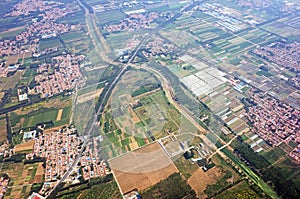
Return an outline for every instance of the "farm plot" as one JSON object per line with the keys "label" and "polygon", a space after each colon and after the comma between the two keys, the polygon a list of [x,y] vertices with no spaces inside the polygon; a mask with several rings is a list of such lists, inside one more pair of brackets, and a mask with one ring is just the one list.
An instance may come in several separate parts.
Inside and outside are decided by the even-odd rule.
{"label": "farm plot", "polygon": [[0,122],[0,127],[1,125],[0,132],[0,143],[2,143],[6,142],[7,138],[7,132],[6,123],[6,119],[4,118],[5,119],[1,119]]}
{"label": "farm plot", "polygon": [[39,49],[42,51],[46,49],[47,48],[57,48],[62,47],[62,44],[58,37],[54,37],[54,38],[45,39],[41,39],[39,43]]}
{"label": "farm plot", "polygon": [[199,39],[190,33],[184,30],[180,31],[182,30],[166,29],[168,30],[164,30],[160,31],[160,33],[164,38],[168,40],[172,43],[178,46],[183,47],[190,44],[194,43],[194,42]]}
{"label": "farm plot", "polygon": [[121,189],[122,193],[126,193],[134,189],[143,190],[157,183],[166,178],[172,174],[178,171],[171,160],[157,142],[153,143],[114,159],[108,161],[112,169],[115,178]]}
{"label": "farm plot", "polygon": [[[49,122],[53,122],[54,126],[59,126],[63,125],[68,124],[70,115],[71,107],[66,107],[64,108],[63,108],[61,113],[58,111],[62,109],[58,109],[54,108],[44,109],[39,109],[28,114],[29,115],[20,116],[24,118],[23,128],[33,127],[40,123]],[[60,118],[58,117],[59,115],[60,117]]]}
{"label": "farm plot", "polygon": [[97,13],[96,15],[98,24],[101,26],[103,26],[107,24],[116,23],[117,23],[121,20],[125,18],[127,15],[119,10],[110,10],[112,11],[108,11]]}
{"label": "farm plot", "polygon": [[66,33],[62,35],[61,34],[61,38],[65,43],[65,44],[73,53],[78,54],[82,54],[87,55],[94,47],[90,38],[85,32],[81,31],[75,31],[73,32]]}
{"label": "farm plot", "polygon": [[16,153],[23,152],[29,152],[31,153],[33,149],[34,144],[34,140],[30,140],[30,141],[25,142],[21,144],[16,145],[15,147],[15,151]]}
{"label": "farm plot", "polygon": [[262,28],[266,30],[279,35],[283,37],[291,39],[291,40],[300,41],[300,33],[299,29],[295,28],[294,28],[283,23],[278,21],[276,21],[274,22],[260,26]]}
{"label": "farm plot", "polygon": [[[1,163],[1,173],[6,173],[10,177],[10,181],[9,185],[10,187],[5,196],[7,198],[27,198],[29,195],[31,188],[32,185],[34,181],[35,176],[36,176],[39,165],[39,163],[32,164],[28,164],[24,165],[23,162],[17,163],[7,163],[3,162],[5,163]],[[42,183],[42,179],[38,181]],[[41,173],[41,171],[38,172]]]}

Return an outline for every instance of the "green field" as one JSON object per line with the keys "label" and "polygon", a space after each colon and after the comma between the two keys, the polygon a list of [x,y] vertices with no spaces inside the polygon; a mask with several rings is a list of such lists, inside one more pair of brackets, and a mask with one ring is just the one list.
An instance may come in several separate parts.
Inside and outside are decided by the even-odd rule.
{"label": "green field", "polygon": [[23,27],[18,28],[17,30],[9,31],[0,32],[0,39],[2,39],[14,37],[16,36],[25,30],[25,28]]}
{"label": "green field", "polygon": [[62,117],[60,121],[56,121],[57,116],[58,112],[58,109],[45,109],[47,110],[39,109],[38,111],[31,113],[27,116],[25,118],[23,125],[24,128],[33,127],[38,124],[41,123],[48,122],[52,121],[54,124],[54,126],[59,126],[64,125],[69,123],[69,119],[70,115],[71,107],[67,107],[63,109]]}
{"label": "green field", "polygon": [[99,13],[96,14],[98,24],[101,26],[112,23],[118,23],[118,22],[126,17],[126,14],[118,10],[110,10],[112,11],[108,11]]}
{"label": "green field", "polygon": [[39,45],[39,49],[42,51],[46,49],[47,48],[57,48],[62,46],[62,44],[59,39],[58,37],[54,37],[54,38],[45,39],[41,39]]}
{"label": "green field", "polygon": [[271,32],[279,35],[286,38],[296,41],[300,42],[300,34],[299,29],[294,28],[281,22],[277,21],[274,22],[260,26],[261,28]]}
{"label": "green field", "polygon": [[63,41],[64,41],[67,48],[71,50],[73,53],[77,54],[81,54],[88,55],[94,48],[90,37],[85,32],[81,31],[76,31],[72,32],[66,33],[60,36]]}

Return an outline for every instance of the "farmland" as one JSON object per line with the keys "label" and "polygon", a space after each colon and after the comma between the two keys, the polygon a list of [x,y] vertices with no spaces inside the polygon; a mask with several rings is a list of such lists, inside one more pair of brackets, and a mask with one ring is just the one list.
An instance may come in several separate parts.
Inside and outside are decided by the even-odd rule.
{"label": "farmland", "polygon": [[122,193],[126,193],[136,188],[139,190],[143,190],[153,185],[166,178],[173,173],[178,171],[172,162],[157,142],[153,143],[114,159],[110,160],[109,162],[113,171],[113,173],[121,189]]}
{"label": "farmland", "polygon": [[274,21],[276,22],[271,22],[271,23],[260,26],[260,28],[261,28],[268,31],[279,35],[282,37],[288,38],[292,40],[298,41],[298,42],[300,41],[299,36],[300,36],[299,29],[295,28],[284,23],[279,21]]}
{"label": "farmland", "polygon": [[1,128],[0,131],[0,143],[4,143],[7,139],[7,131],[6,124],[6,120],[5,116],[4,119],[1,115],[0,118],[1,116],[0,123]]}
{"label": "farmland", "polygon": [[118,23],[118,22],[126,17],[126,14],[118,10],[112,10],[110,11],[99,13],[96,14],[98,24],[101,26],[103,26],[107,24],[114,23]]}
{"label": "farmland", "polygon": [[60,36],[66,47],[72,52],[76,54],[83,54],[88,56],[90,53],[94,48],[94,47],[90,38],[87,33],[82,30],[79,30],[67,33],[66,33]]}
{"label": "farmland", "polygon": [[16,145],[15,148],[15,152],[18,153],[31,153],[33,150],[34,144],[34,140],[32,140]]}
{"label": "farmland", "polygon": [[0,163],[1,165],[1,173],[7,173],[8,175],[11,179],[9,185],[11,187],[9,187],[5,196],[7,198],[12,198],[10,199],[19,198],[26,198],[28,197],[31,190],[32,184],[36,183],[40,183],[43,182],[43,178],[39,178],[44,175],[44,170],[42,166],[42,163],[28,164],[23,165],[23,162],[15,163],[9,163],[3,162],[5,163]]}
{"label": "farmland", "polygon": [[100,134],[104,137],[104,141],[100,143],[102,152],[102,154],[109,158],[114,157],[143,146],[155,140],[167,136],[169,132],[176,134],[180,132],[191,132],[195,133],[196,131],[193,125],[184,125],[189,124],[184,117],[180,115],[177,109],[173,105],[169,103],[164,93],[159,86],[159,82],[149,73],[142,71],[129,71],[117,85],[111,98],[111,102],[104,113],[101,119],[101,130]]}
{"label": "farmland", "polygon": [[[43,107],[38,109],[37,109],[27,113],[23,115],[21,114],[13,113],[13,116],[11,116],[11,120],[12,126],[21,125],[23,129],[24,128],[35,127],[37,124],[46,123],[52,122],[54,126],[58,126],[67,125],[69,122],[71,111],[71,107],[67,107],[63,108],[61,113],[58,111],[62,109],[48,108]],[[57,120],[57,118],[58,114],[61,114],[60,120]]]}

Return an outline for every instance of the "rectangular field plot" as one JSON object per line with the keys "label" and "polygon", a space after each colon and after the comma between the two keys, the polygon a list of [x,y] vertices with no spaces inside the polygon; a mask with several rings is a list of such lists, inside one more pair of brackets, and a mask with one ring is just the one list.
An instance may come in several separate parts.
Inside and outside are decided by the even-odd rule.
{"label": "rectangular field plot", "polygon": [[97,20],[99,25],[102,26],[106,24],[113,23],[118,23],[118,22],[126,17],[126,14],[118,10],[110,10],[112,11],[107,11],[99,13],[96,14]]}
{"label": "rectangular field plot", "polygon": [[195,42],[198,38],[190,33],[184,30],[180,30],[169,29],[165,30],[160,31],[160,34],[165,38],[174,44],[178,46],[183,47],[190,44]]}
{"label": "rectangular field plot", "polygon": [[4,118],[2,119],[0,119],[0,124],[1,128],[0,133],[0,143],[2,143],[6,142],[7,138],[7,132],[6,123],[6,119]]}
{"label": "rectangular field plot", "polygon": [[178,171],[172,161],[167,155],[157,142],[151,144],[134,151],[127,154],[108,161],[112,169],[115,178],[123,194],[136,189],[139,191],[143,190],[153,185],[166,178],[172,174]]}
{"label": "rectangular field plot", "polygon": [[71,107],[65,107],[67,108],[59,109],[59,110],[54,108],[50,109],[41,109],[35,112],[28,114],[25,118],[23,125],[24,128],[31,127],[33,127],[38,124],[48,122],[53,122],[54,126],[59,126],[64,125],[69,123],[69,122]]}
{"label": "rectangular field plot", "polygon": [[47,48],[55,48],[62,47],[62,44],[60,40],[58,39],[60,38],[58,38],[54,37],[56,38],[42,39],[40,40],[39,47],[41,51],[45,50]]}
{"label": "rectangular field plot", "polygon": [[262,28],[266,30],[279,35],[286,38],[296,41],[300,41],[300,33],[299,29],[292,27],[281,22],[276,21],[274,22],[260,26]]}
{"label": "rectangular field plot", "polygon": [[86,55],[90,53],[94,47],[90,38],[85,32],[81,31],[76,31],[67,33],[61,35],[62,40],[66,43],[65,44],[73,53],[78,54],[82,54]]}

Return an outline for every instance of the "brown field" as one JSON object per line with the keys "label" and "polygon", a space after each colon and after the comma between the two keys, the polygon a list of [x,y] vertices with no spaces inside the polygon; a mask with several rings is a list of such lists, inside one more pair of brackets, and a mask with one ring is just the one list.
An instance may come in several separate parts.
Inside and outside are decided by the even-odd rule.
{"label": "brown field", "polygon": [[62,116],[63,110],[64,109],[60,109],[57,114],[57,116],[56,121],[60,121]]}
{"label": "brown field", "polygon": [[6,63],[7,66],[16,64],[18,60],[19,56],[20,55],[13,55],[9,56],[9,57]]}
{"label": "brown field", "polygon": [[37,170],[36,172],[36,176],[34,178],[33,183],[39,183],[43,182],[44,171],[45,173],[43,166],[42,167],[43,163],[41,162],[39,163],[38,164]]}
{"label": "brown field", "polygon": [[220,168],[215,167],[205,172],[201,169],[203,168],[198,168],[198,170],[192,174],[192,176],[188,179],[188,183],[193,189],[196,193],[199,199],[200,198],[207,198],[206,194],[204,194],[204,190],[206,189],[207,185],[214,184],[223,174]]}
{"label": "brown field", "polygon": [[5,93],[6,92],[0,92],[0,102],[2,102],[2,98],[4,97]]}
{"label": "brown field", "polygon": [[82,95],[78,96],[77,102],[79,103],[83,103],[88,101],[93,100],[97,97],[99,97],[103,89],[104,88],[100,89],[86,93]]}
{"label": "brown field", "polygon": [[31,149],[33,149],[34,144],[34,140],[31,140],[29,141],[15,146],[15,152],[28,151]]}
{"label": "brown field", "polygon": [[1,125],[0,132],[0,143],[5,142],[6,142],[7,138],[7,132],[6,123],[6,119],[1,119],[0,122],[0,127]]}
{"label": "brown field", "polygon": [[114,176],[121,189],[122,193],[126,193],[134,189],[143,190],[153,185],[166,178],[170,175],[178,171],[176,167],[157,142],[153,143],[114,159],[109,160]]}
{"label": "brown field", "polygon": [[129,146],[131,150],[131,151],[137,149],[139,146],[137,142],[135,141],[134,137],[130,137],[131,143],[130,142]]}
{"label": "brown field", "polygon": [[35,110],[37,110],[42,107],[49,108],[53,108],[62,109],[64,108],[72,105],[72,101],[71,98],[65,99],[53,98],[55,99],[50,99],[49,101],[45,101],[33,104],[34,105],[27,106],[21,109],[19,109],[15,111],[14,112],[19,115],[24,115],[29,113]]}
{"label": "brown field", "polygon": [[43,175],[44,173],[43,163],[41,162],[39,163],[38,164],[38,168],[36,172],[36,175]]}
{"label": "brown field", "polygon": [[[132,112],[131,113],[132,118],[131,118],[133,123],[137,123],[141,121],[140,119],[134,111]],[[130,108],[131,108],[131,107],[130,106]]]}
{"label": "brown field", "polygon": [[54,128],[46,129],[45,128],[44,133],[53,133],[54,131],[58,131],[62,129],[65,125],[61,125],[63,126],[52,127]]}
{"label": "brown field", "polygon": [[12,76],[4,78],[5,79],[0,82],[0,89],[1,91],[8,90],[11,88],[14,88],[15,86],[21,78],[25,71],[26,70],[21,70],[23,71],[18,71]]}

